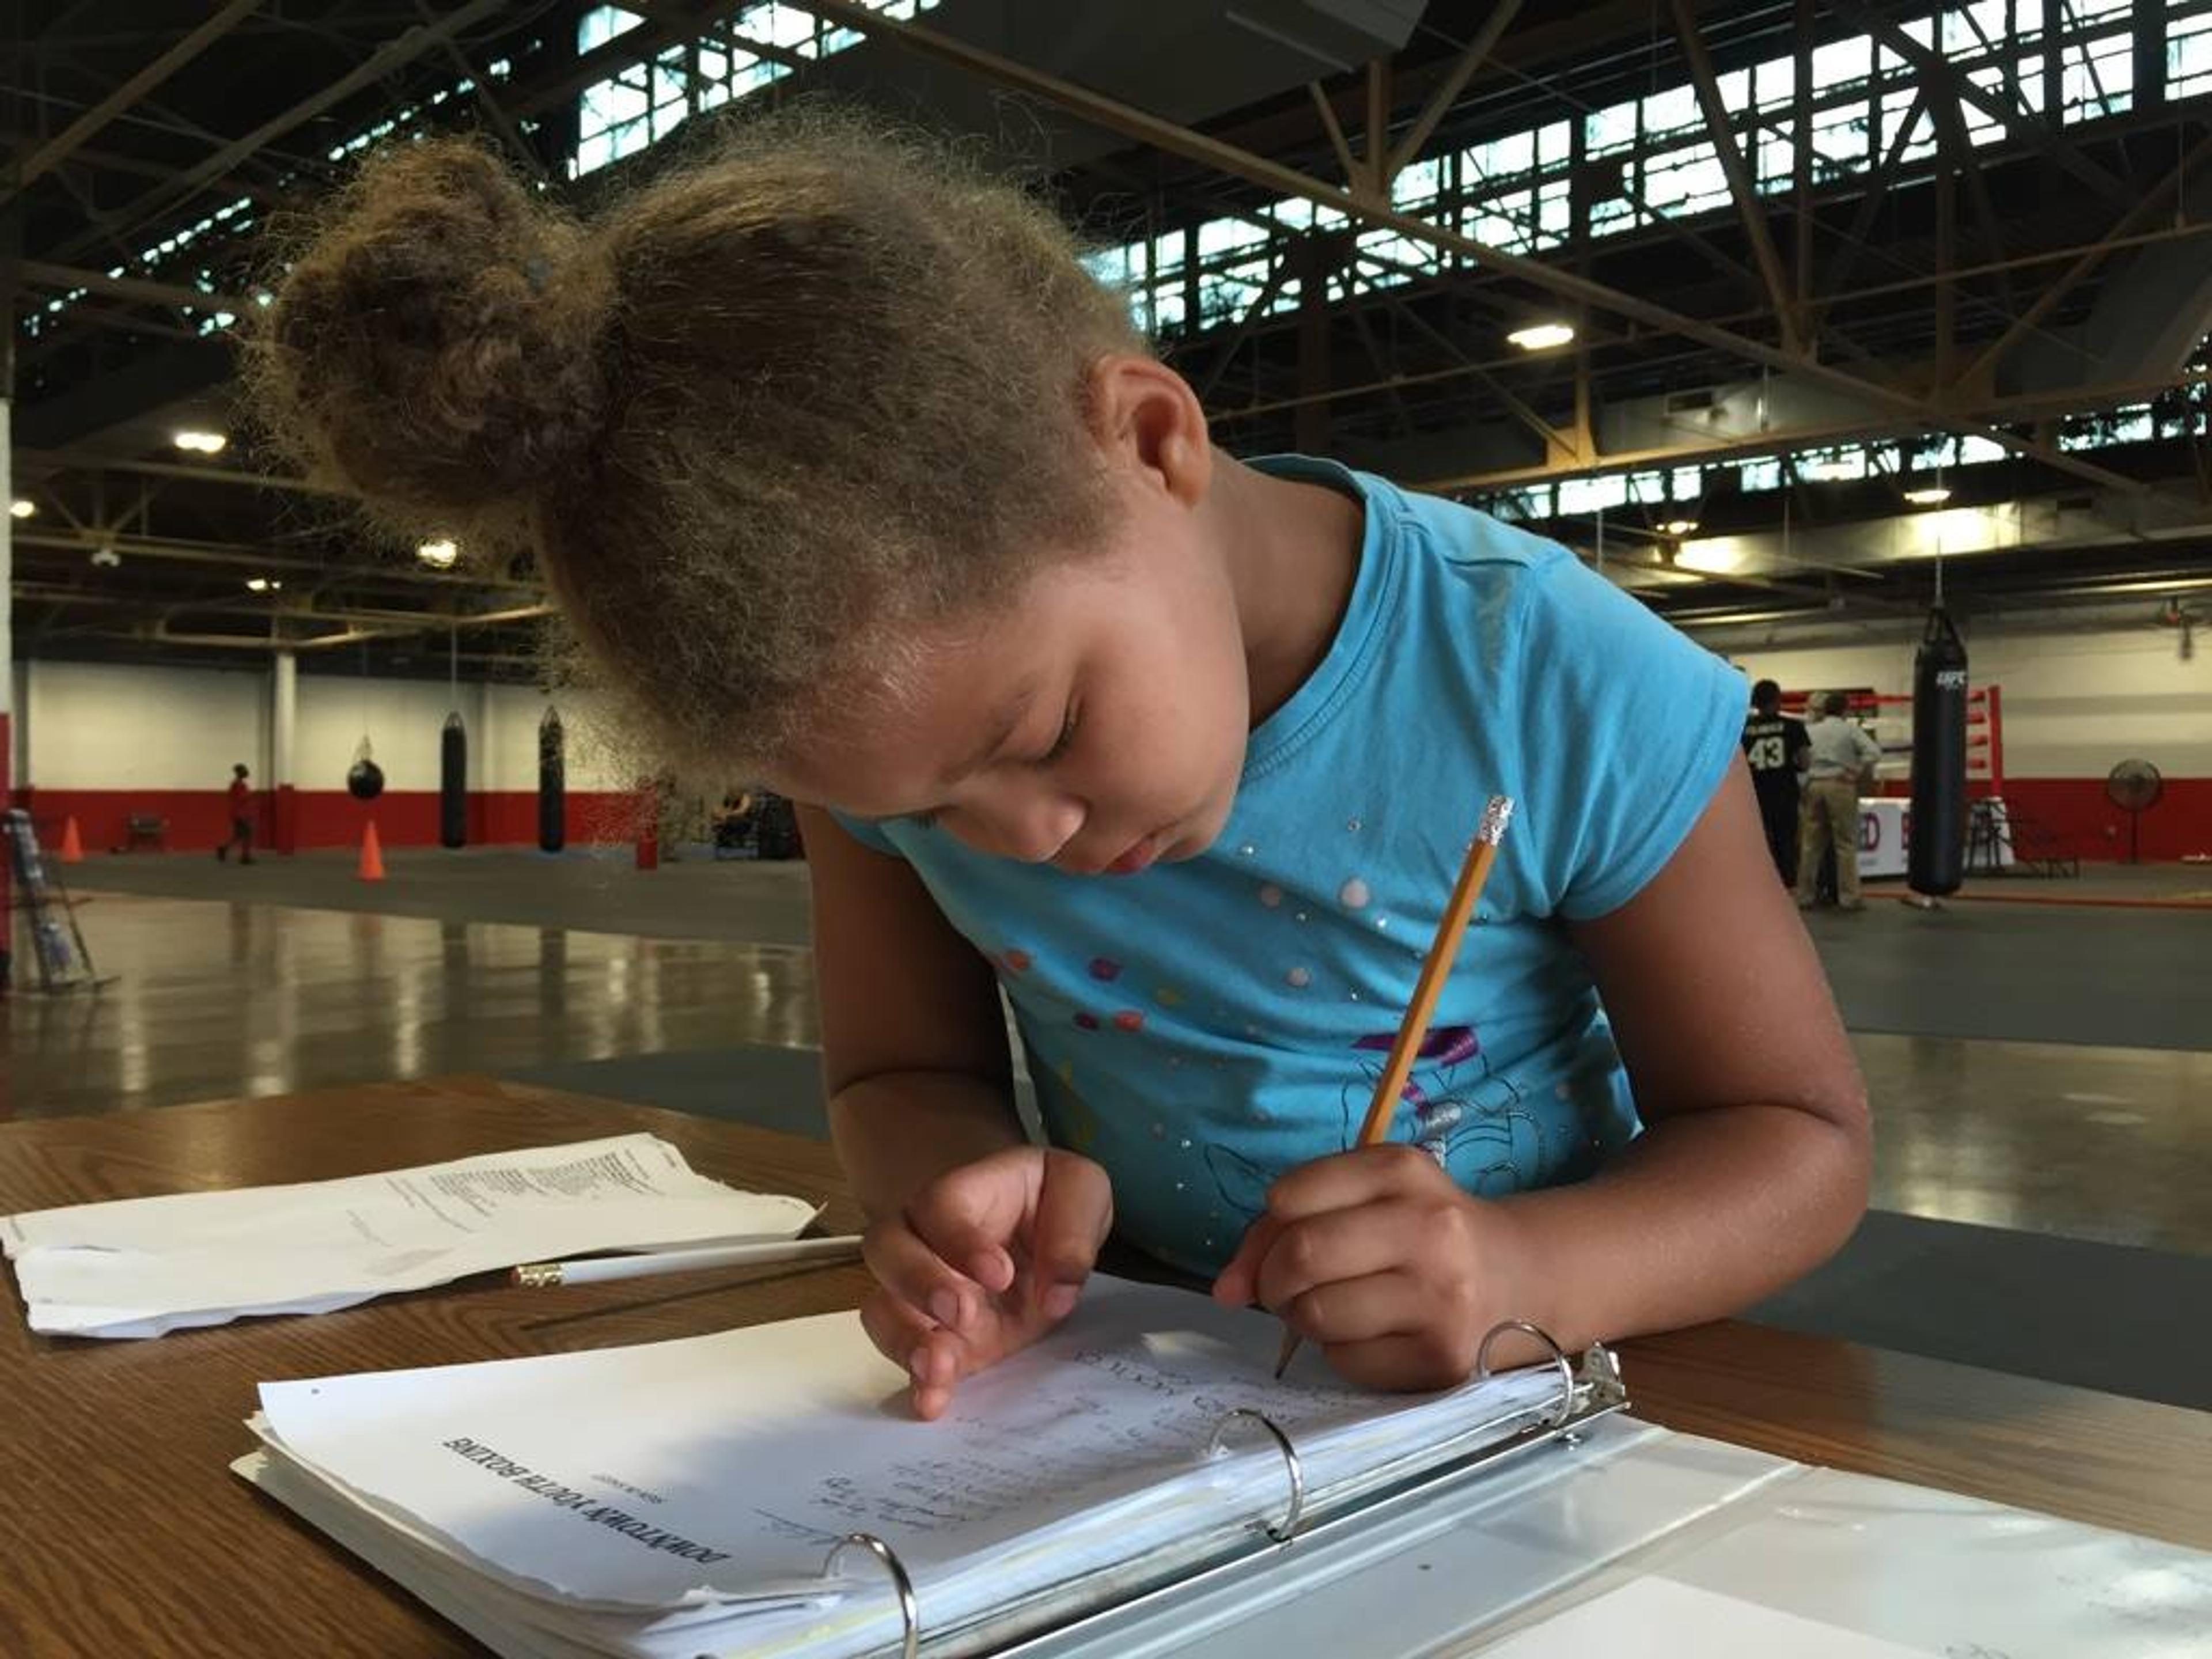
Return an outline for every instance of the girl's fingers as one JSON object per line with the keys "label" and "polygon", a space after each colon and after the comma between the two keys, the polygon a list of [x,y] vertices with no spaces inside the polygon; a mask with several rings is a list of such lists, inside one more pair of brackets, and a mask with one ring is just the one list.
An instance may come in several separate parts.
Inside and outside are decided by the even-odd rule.
{"label": "girl's fingers", "polygon": [[922,1240],[900,1217],[877,1223],[864,1235],[862,1257],[883,1292],[903,1304],[925,1322],[963,1329],[978,1315],[983,1289]]}

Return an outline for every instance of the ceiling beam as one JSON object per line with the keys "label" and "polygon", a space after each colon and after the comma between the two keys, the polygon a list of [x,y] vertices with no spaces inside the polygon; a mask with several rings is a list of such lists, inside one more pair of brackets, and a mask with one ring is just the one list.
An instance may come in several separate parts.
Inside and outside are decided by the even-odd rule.
{"label": "ceiling beam", "polygon": [[0,204],[7,201],[65,159],[109,122],[205,50],[258,8],[261,0],[232,0],[149,63],[23,160],[12,176],[0,181]]}
{"label": "ceiling beam", "polygon": [[2052,130],[2038,114],[1984,88],[1943,55],[1915,40],[1896,21],[1861,0],[1838,0],[1836,10],[1913,66],[1924,79],[1943,84],[1957,99],[1971,104],[2076,179],[2106,198],[2125,199],[2130,192],[2124,181],[2083,155],[2075,145]]}
{"label": "ceiling beam", "polygon": [[[175,209],[276,139],[312,120],[349,97],[373,85],[460,32],[501,10],[505,0],[468,0],[431,23],[408,29],[371,52],[354,70],[129,204],[114,218],[125,227],[137,227],[150,215]],[[98,238],[79,236],[53,251],[54,258],[66,262]]]}
{"label": "ceiling beam", "polygon": [[[1721,95],[1714,70],[1688,0],[1672,0],[1675,28],[1712,145],[1729,185],[1741,223],[1765,286],[1785,349],[1801,350],[1802,341],[1790,281],[1784,270],[1752,173],[1734,131],[1731,114]],[[1796,134],[1797,145],[1809,145],[1809,133]]]}
{"label": "ceiling beam", "polygon": [[[135,156],[126,155],[106,148],[87,145],[77,149],[59,169],[64,175],[106,171],[146,179],[166,180],[173,175],[174,167]],[[299,207],[306,199],[298,192],[285,191],[240,179],[231,182],[237,193],[264,207]]]}
{"label": "ceiling beam", "polygon": [[309,478],[204,465],[100,456],[74,449],[17,450],[18,469],[43,467],[52,471],[101,471],[202,482],[351,499],[356,492],[340,484],[321,483]]}
{"label": "ceiling beam", "polygon": [[2165,210],[2193,169],[2201,168],[2212,155],[2212,134],[2208,134],[2180,161],[2160,184],[2133,203],[2098,243],[2087,248],[2067,270],[2057,276],[1999,339],[1990,344],[1963,373],[1961,379],[1967,385],[1983,384],[1992,379],[2001,361],[2039,326],[2050,312],[2136,233]]}
{"label": "ceiling beam", "polygon": [[189,612],[227,613],[356,624],[392,625],[404,629],[469,629],[518,624],[553,615],[555,607],[545,603],[483,611],[430,612],[350,605],[268,602],[257,594],[244,597],[124,594],[33,580],[15,582],[11,588],[16,599],[43,603],[74,604],[104,609],[160,609],[171,615]]}
{"label": "ceiling beam", "polygon": [[11,532],[16,547],[88,553],[108,548],[128,559],[245,570],[259,574],[308,574],[337,580],[433,586],[462,592],[477,590],[536,594],[543,592],[538,584],[476,572],[434,571],[417,564],[396,561],[389,564],[352,563],[269,551],[244,544],[101,533],[94,531],[48,531],[17,524]]}
{"label": "ceiling beam", "polygon": [[1443,252],[1455,253],[1560,298],[1693,340],[1724,353],[1842,392],[1893,420],[1972,434],[2092,482],[2142,495],[2151,488],[2068,453],[1990,424],[1966,411],[1948,409],[1790,349],[1728,330],[1540,260],[1504,252],[1358,191],[1327,185],[1294,168],[933,29],[886,16],[847,0],[789,0],[799,9],[867,34],[881,36],[975,75],[1037,95],[1098,126],[1273,191],[1329,207]]}
{"label": "ceiling beam", "polygon": [[1494,0],[1491,9],[1474,37],[1468,42],[1442,81],[1433,88],[1408,132],[1389,155],[1386,173],[1392,179],[1419,155],[1438,125],[1470,80],[1488,58],[1522,6],[1522,0]]}
{"label": "ceiling beam", "polygon": [[1348,187],[1354,185],[1359,175],[1359,164],[1352,149],[1342,125],[1321,82],[1309,82],[1307,87]]}
{"label": "ceiling beam", "polygon": [[562,73],[510,97],[508,106],[517,115],[535,116],[562,104],[586,88],[611,77],[673,42],[691,39],[703,33],[729,7],[710,3],[702,5],[655,4],[637,9],[647,12],[647,20],[575,58]]}
{"label": "ceiling beam", "polygon": [[209,312],[222,311],[248,315],[254,308],[253,301],[243,295],[210,291],[135,276],[112,276],[98,270],[76,268],[43,261],[25,259],[15,267],[24,283],[36,288],[68,290],[80,288],[113,297],[167,307],[189,307]]}

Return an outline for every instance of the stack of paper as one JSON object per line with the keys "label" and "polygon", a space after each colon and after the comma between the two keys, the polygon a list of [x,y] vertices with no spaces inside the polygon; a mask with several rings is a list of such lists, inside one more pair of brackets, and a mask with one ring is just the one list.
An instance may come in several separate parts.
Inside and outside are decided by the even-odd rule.
{"label": "stack of paper", "polygon": [[1238,1419],[1218,1455],[1208,1453],[1218,1425],[1237,1407],[1261,1411],[1296,1442],[1311,1506],[1533,1421],[1558,1395],[1553,1373],[1516,1374],[1433,1397],[1384,1396],[1269,1377],[1279,1325],[1187,1293],[1096,1278],[1068,1323],[1036,1347],[963,1384],[948,1416],[924,1424],[905,1409],[905,1375],[876,1354],[851,1314],[803,1320],[678,1341],[546,1358],[264,1385],[252,1427],[264,1445],[234,1468],[502,1654],[542,1659],[599,1653],[679,1659],[704,1655],[851,1656],[896,1649],[902,1626],[887,1577],[870,1555],[848,1551],[835,1582],[821,1577],[830,1547],[856,1530],[884,1539],[910,1573],[932,1650],[969,1650],[1042,1607],[1095,1600],[1102,1584],[1156,1577],[1164,1562],[1200,1560],[1282,1518],[1291,1499],[1283,1454],[1261,1428]]}
{"label": "stack of paper", "polygon": [[171,1195],[57,1208],[0,1218],[0,1246],[12,1261],[33,1330],[84,1336],[150,1337],[182,1327],[222,1323],[245,1315],[326,1312],[390,1292],[433,1285],[470,1273],[561,1256],[793,1237],[817,1212],[801,1199],[738,1191],[695,1173],[672,1145],[644,1133],[320,1182]]}

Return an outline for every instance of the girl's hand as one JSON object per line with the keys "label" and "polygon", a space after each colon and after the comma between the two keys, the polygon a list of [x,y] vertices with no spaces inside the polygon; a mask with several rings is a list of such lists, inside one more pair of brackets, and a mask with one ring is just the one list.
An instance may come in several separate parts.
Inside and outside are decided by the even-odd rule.
{"label": "girl's hand", "polygon": [[[1534,1267],[1516,1223],[1504,1206],[1468,1195],[1424,1151],[1401,1144],[1362,1148],[1313,1162],[1286,1174],[1270,1188],[1267,1212],[1253,1225],[1212,1287],[1215,1299],[1236,1307],[1256,1303],[1280,1316],[1291,1330],[1320,1346],[1334,1369],[1354,1383],[1388,1390],[1428,1390],[1456,1386],[1470,1376],[1484,1334],[1504,1320],[1529,1316]],[[1496,1364],[1528,1358],[1520,1347],[1507,1354],[1502,1343]]]}
{"label": "girl's hand", "polygon": [[863,1255],[878,1284],[860,1310],[864,1328],[880,1352],[909,1372],[913,1408],[921,1418],[935,1419],[949,1407],[957,1382],[1034,1341],[1071,1312],[1113,1221],[1110,1185],[1105,1170],[1091,1159],[1061,1150],[1020,1146],[955,1168],[915,1192],[899,1213],[878,1221],[865,1235]]}

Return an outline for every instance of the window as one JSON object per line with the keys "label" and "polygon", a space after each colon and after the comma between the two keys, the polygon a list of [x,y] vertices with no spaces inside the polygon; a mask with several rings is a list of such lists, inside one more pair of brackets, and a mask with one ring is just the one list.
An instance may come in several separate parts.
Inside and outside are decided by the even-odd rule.
{"label": "window", "polygon": [[1642,100],[1644,133],[1647,141],[1705,129],[1704,118],[1693,88],[1685,83]]}
{"label": "window", "polygon": [[1866,170],[1869,164],[1869,106],[1856,100],[1816,111],[1812,120],[1813,173],[1816,180]]}
{"label": "window", "polygon": [[1404,211],[1418,211],[1432,207],[1443,191],[1448,157],[1441,155],[1412,162],[1401,169],[1392,182],[1391,198],[1394,205]]}
{"label": "window", "polygon": [[1593,157],[1623,150],[1633,145],[1637,137],[1637,106],[1632,102],[1597,111],[1585,118],[1585,153]]}
{"label": "window", "polygon": [[2166,67],[2167,96],[2173,100],[2197,97],[2212,91],[2212,12],[2203,12],[2192,16],[2176,19],[2170,26],[2167,40]]}
{"label": "window", "polygon": [[593,50],[640,24],[643,20],[641,15],[616,6],[602,5],[587,9],[578,20],[577,50],[580,54]]}
{"label": "window", "polygon": [[[1943,9],[1899,22],[1905,37],[1951,59],[2003,109],[2078,124],[2133,107],[2133,0],[1956,0]],[[798,58],[826,56],[860,41],[854,31],[825,27],[789,0],[737,5],[693,46],[671,48],[581,94],[575,175],[653,143],[689,115],[737,100],[792,71],[756,46]],[[1504,251],[1528,255],[1564,246],[1574,229],[1573,122],[1560,120],[1413,161],[1393,181],[1393,204]],[[1620,188],[1584,179],[1589,234],[1601,236],[1724,209],[1730,194],[1692,86],[1667,86],[1578,117],[1584,156],[1620,168]],[[1220,219],[1128,244],[1093,269],[1130,292],[1132,309],[1154,333],[1206,325],[1243,313],[1263,286],[1275,252],[1267,222],[1293,232],[1349,224],[1344,212],[1297,198],[1255,204],[1249,219]],[[1809,143],[1816,181],[1862,173],[1888,153],[1919,82],[1905,57],[1864,34],[1818,41],[1808,54]],[[1794,52],[1720,74],[1717,84],[1762,193],[1794,187],[1796,80]],[[1335,280],[1338,293],[1395,285],[1462,262],[1389,228],[1358,228],[1362,259]],[[2166,73],[2170,99],[2212,96],[2212,0],[2172,0],[2166,12]],[[617,39],[642,20],[625,6],[589,6],[577,21],[580,52]],[[1901,148],[1905,165],[1923,167],[1937,156],[1937,125],[1923,106]],[[2003,143],[2010,124],[1969,103],[1960,112],[1971,143]],[[2056,37],[2061,106],[2045,107],[2045,31]],[[902,19],[932,9],[938,0],[871,0],[872,9]],[[1270,313],[1296,307],[1296,281],[1285,280],[1268,303]],[[1197,260],[1195,286],[1187,286],[1186,258]],[[349,143],[372,143],[391,123]]]}
{"label": "window", "polygon": [[[803,8],[777,0],[757,0],[704,29],[698,42],[666,48],[646,66],[631,67],[585,89],[579,99],[578,149],[568,173],[578,177],[667,136],[689,116],[739,99],[792,73],[789,59],[825,57],[860,43],[866,37],[850,29],[825,26]],[[590,7],[579,16],[576,40],[580,55],[605,45],[641,22],[640,15],[618,6]],[[870,9],[906,20],[934,7],[939,0],[873,0]],[[625,91],[645,101],[640,108]]]}
{"label": "window", "polygon": [[[2061,120],[2068,124],[2124,112],[2132,106],[2134,62],[2132,34],[2125,30],[2068,45],[2062,55]],[[2173,51],[2169,44],[2169,62]]]}
{"label": "window", "polygon": [[1858,36],[1815,47],[1811,55],[1811,79],[1815,95],[1863,83],[1872,75],[1874,43],[1869,37]]}
{"label": "window", "polygon": [[1731,190],[1712,143],[1702,142],[1651,156],[1644,162],[1643,194],[1645,206],[1655,216],[1686,218],[1729,204]]}

